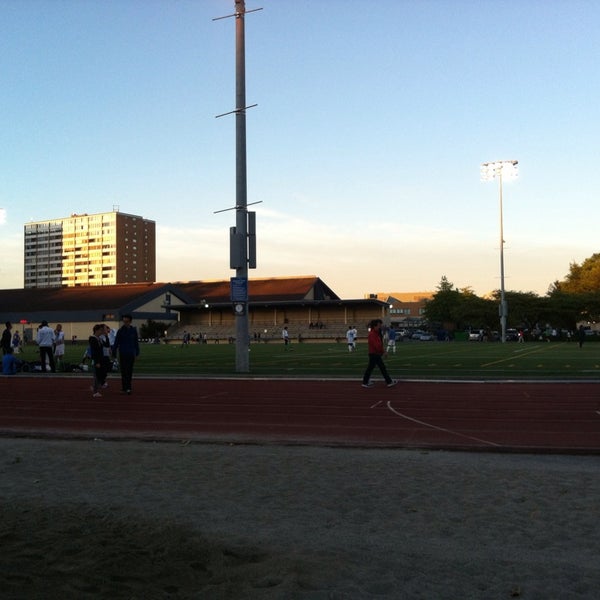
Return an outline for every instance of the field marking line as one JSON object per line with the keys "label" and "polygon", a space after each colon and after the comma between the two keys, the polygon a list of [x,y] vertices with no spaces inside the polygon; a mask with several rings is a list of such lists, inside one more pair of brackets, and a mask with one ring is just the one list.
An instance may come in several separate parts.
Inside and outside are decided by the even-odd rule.
{"label": "field marking line", "polygon": [[395,414],[400,417],[421,425],[440,431],[475,441],[477,441],[492,446],[501,447],[501,444],[482,439],[464,434],[441,427],[419,420],[404,414],[398,411],[391,405],[391,401],[387,401],[387,405],[388,409]]}
{"label": "field marking line", "polygon": [[382,402],[382,400],[379,400],[379,401],[375,403],[375,404],[370,407],[371,409],[375,408],[381,404]]}
{"label": "field marking line", "polygon": [[[481,367],[485,367],[501,363],[510,361],[515,360],[515,356],[512,356],[494,361],[487,363],[482,364]],[[544,346],[538,346],[530,351],[520,354],[517,358],[521,358],[530,354],[533,354],[542,350]],[[517,351],[521,352],[520,350]]]}

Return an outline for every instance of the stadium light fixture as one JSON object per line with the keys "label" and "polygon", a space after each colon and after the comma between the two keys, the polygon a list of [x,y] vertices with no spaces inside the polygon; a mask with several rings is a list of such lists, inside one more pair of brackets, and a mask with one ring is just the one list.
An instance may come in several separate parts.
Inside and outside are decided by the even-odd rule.
{"label": "stadium light fixture", "polygon": [[504,251],[503,214],[503,181],[515,179],[518,175],[518,160],[501,160],[492,162],[482,163],[480,169],[480,176],[482,181],[498,180],[499,190],[500,241],[500,295],[501,293],[499,312],[501,327],[501,339],[502,343],[506,343],[506,330],[508,309],[505,297]]}

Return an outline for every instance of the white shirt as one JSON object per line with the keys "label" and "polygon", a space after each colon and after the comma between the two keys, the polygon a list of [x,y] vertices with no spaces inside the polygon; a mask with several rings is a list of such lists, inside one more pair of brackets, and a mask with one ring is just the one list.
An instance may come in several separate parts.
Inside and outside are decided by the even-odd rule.
{"label": "white shirt", "polygon": [[43,347],[50,347],[54,344],[55,338],[54,331],[48,326],[44,326],[38,330],[36,339],[38,346]]}

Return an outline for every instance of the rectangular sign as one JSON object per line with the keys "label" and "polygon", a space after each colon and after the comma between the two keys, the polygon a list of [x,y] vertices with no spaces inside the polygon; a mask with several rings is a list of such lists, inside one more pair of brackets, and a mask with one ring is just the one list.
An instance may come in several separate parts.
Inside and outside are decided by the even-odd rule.
{"label": "rectangular sign", "polygon": [[248,301],[248,282],[247,278],[239,277],[230,277],[231,293],[231,300],[234,302],[244,302],[244,303]]}

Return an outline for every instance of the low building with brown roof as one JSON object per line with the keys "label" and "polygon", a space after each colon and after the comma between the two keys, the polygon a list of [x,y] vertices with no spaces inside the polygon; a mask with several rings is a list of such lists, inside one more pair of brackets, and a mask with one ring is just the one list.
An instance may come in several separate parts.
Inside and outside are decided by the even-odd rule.
{"label": "low building with brown roof", "polygon": [[[248,280],[248,309],[249,331],[251,339],[260,340],[279,338],[283,327],[288,326],[291,338],[314,341],[342,339],[350,325],[356,325],[360,336],[366,336],[367,324],[373,318],[387,319],[388,304],[375,299],[343,300],[316,275],[282,278],[258,278]],[[235,336],[235,320],[230,293],[230,281],[220,281],[180,282],[172,284],[189,296],[196,297],[196,302],[172,305],[172,309],[180,313],[179,327],[168,334],[177,338],[182,330],[193,331],[194,336],[206,335],[209,340],[227,339]]]}
{"label": "low building with brown roof", "polygon": [[[87,339],[95,323],[102,322],[114,328],[119,327],[122,314],[131,314],[137,325],[148,320],[163,322],[168,326],[168,338],[180,339],[184,329],[196,336],[204,335],[213,340],[230,338],[235,335],[235,318],[231,296],[231,282],[226,280],[181,282],[126,284],[122,285],[0,290],[0,322],[10,321],[21,325],[29,340],[33,339],[37,327],[43,319],[54,325],[61,322],[67,339]],[[350,325],[356,326],[361,337],[366,335],[367,323],[374,318],[388,319],[388,303],[375,299],[343,300],[317,276],[248,279],[248,312],[250,337],[264,339],[280,336],[281,329],[287,324],[291,337],[307,340],[328,340],[342,338]]]}
{"label": "low building with brown roof", "polygon": [[182,293],[170,284],[150,283],[104,286],[90,286],[0,290],[0,318],[2,322],[9,321],[20,326],[27,340],[33,339],[38,326],[44,319],[53,326],[61,322],[67,341],[74,338],[87,340],[95,323],[105,323],[114,328],[118,328],[122,314],[132,314],[136,321],[157,320],[176,324],[179,313],[170,311],[167,306],[173,301],[179,302],[186,301]]}

